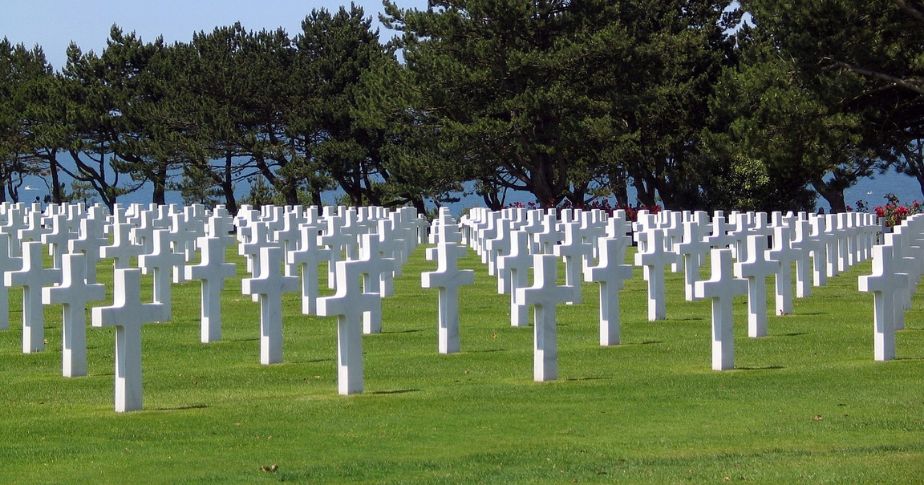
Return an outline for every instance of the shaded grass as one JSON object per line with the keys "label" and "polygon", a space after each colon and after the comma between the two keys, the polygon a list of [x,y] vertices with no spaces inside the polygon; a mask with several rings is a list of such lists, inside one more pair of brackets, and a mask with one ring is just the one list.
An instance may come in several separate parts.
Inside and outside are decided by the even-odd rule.
{"label": "shaded grass", "polygon": [[[916,300],[898,337],[898,361],[872,362],[871,296],[856,292],[856,277],[870,270],[864,263],[795,302],[795,314],[769,318],[769,337],[747,339],[744,298],[735,303],[736,371],[711,372],[709,302],[684,302],[680,276],[668,273],[668,320],[648,323],[640,269],[621,294],[623,345],[599,348],[596,285],[583,286],[584,304],[559,306],[559,381],[541,384],[532,382],[532,328],[510,328],[507,295],[496,295],[496,282],[470,253],[461,266],[476,269],[476,284],[461,291],[461,353],[442,357],[436,353],[436,291],[419,289],[419,273],[433,268],[418,248],[396,283],[396,295],[383,301],[384,333],[364,337],[366,394],[348,397],[336,395],[336,340],[334,319],[302,316],[297,295],[287,295],[284,305],[284,364],[259,365],[259,308],[230,280],[223,293],[223,341],[199,344],[197,281],[173,286],[174,321],[143,328],[144,411],[120,415],[112,411],[113,330],[88,328],[89,377],[70,379],[60,377],[60,309],[47,307],[46,352],[22,355],[18,292],[11,291],[10,330],[0,332],[0,481],[37,483],[84,482],[114,483],[307,481],[314,482],[607,482],[617,480],[637,482],[916,482],[924,471],[924,307]],[[111,267],[102,262],[100,279],[111,283]]]}

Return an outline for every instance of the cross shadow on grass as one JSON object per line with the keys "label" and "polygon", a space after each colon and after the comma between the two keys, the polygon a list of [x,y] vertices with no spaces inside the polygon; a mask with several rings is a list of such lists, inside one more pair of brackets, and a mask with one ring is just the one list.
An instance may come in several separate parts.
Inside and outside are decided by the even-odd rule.
{"label": "cross shadow on grass", "polygon": [[405,389],[382,390],[378,391],[370,391],[369,394],[376,395],[389,395],[411,393],[416,392],[420,392],[420,389],[414,388],[409,388]]}
{"label": "cross shadow on grass", "polygon": [[754,366],[737,367],[733,370],[749,371],[772,370],[776,370],[785,369],[785,367],[780,365],[771,365],[767,366],[752,367]]}
{"label": "cross shadow on grass", "polygon": [[193,404],[183,405],[171,407],[158,407],[149,409],[149,411],[164,411],[162,412],[171,411],[178,411],[198,409],[204,409],[208,408],[208,405],[199,403],[200,404]]}
{"label": "cross shadow on grass", "polygon": [[398,334],[415,333],[423,331],[420,329],[408,329],[406,330],[384,331],[380,332],[383,334]]}

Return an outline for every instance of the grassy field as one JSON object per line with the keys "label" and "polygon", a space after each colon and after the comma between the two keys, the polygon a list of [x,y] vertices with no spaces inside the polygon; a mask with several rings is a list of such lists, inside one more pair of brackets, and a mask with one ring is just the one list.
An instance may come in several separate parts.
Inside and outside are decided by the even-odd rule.
{"label": "grassy field", "polygon": [[[143,329],[144,411],[118,415],[113,410],[113,329],[88,329],[89,377],[61,378],[60,308],[47,307],[47,350],[33,355],[22,355],[19,291],[11,291],[10,329],[0,334],[0,483],[174,483],[183,482],[256,483],[266,481],[329,482],[639,482],[920,483],[924,470],[924,311],[918,298],[897,341],[899,360],[880,364],[872,360],[872,296],[857,292],[857,275],[870,272],[866,262],[795,302],[794,315],[769,318],[769,337],[753,340],[746,337],[746,301],[735,302],[736,371],[711,371],[709,302],[684,302],[679,274],[668,275],[667,321],[648,323],[640,269],[622,293],[623,345],[598,347],[597,286],[585,284],[583,305],[559,307],[559,381],[541,384],[532,382],[532,329],[509,327],[508,296],[495,294],[496,283],[471,253],[461,264],[476,270],[476,285],[462,289],[461,353],[442,357],[436,353],[436,290],[420,290],[419,273],[433,268],[419,247],[396,284],[396,295],[384,300],[384,333],[364,337],[366,393],[346,398],[336,394],[336,340],[334,319],[301,316],[296,294],[287,296],[284,306],[284,364],[259,365],[259,308],[231,281],[224,290],[223,341],[199,344],[199,282],[173,286],[174,322]],[[112,281],[109,266],[101,262],[101,280]]]}

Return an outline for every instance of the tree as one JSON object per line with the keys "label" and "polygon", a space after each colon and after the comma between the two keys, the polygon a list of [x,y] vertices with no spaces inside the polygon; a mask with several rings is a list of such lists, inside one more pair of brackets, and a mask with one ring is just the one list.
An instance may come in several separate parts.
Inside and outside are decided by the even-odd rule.
{"label": "tree", "polygon": [[[13,45],[5,37],[0,42],[0,183],[0,200],[6,200],[8,195],[15,203],[19,197],[18,190],[23,185],[25,176],[51,173],[55,190],[58,183],[54,156],[40,146],[37,139],[41,131],[35,119],[41,110],[40,106],[53,88],[54,76],[41,48],[37,46],[29,50],[23,44]],[[53,164],[46,168],[45,162],[50,159]]]}
{"label": "tree", "polygon": [[837,210],[842,208],[843,188],[854,182],[856,176],[865,176],[879,160],[894,161],[899,169],[916,176],[924,185],[924,174],[914,166],[915,142],[924,136],[924,4],[919,0],[853,0],[809,2],[766,0],[744,0],[741,5],[753,14],[756,30],[780,58],[790,63],[802,89],[830,114],[837,114],[852,124],[850,148],[829,162],[832,171],[820,182],[814,182],[819,191]]}
{"label": "tree", "polygon": [[611,49],[598,32],[607,29],[600,16],[589,14],[604,3],[596,2],[586,8],[563,0],[433,1],[427,11],[401,10],[393,3],[385,1],[385,26],[404,32],[400,42],[410,75],[421,93],[418,105],[413,108],[428,131],[438,133],[438,148],[444,158],[462,166],[468,177],[489,186],[530,191],[544,207],[553,206],[565,198],[582,203],[594,178],[602,175],[599,145],[619,133],[619,123],[610,116],[611,105],[587,79],[588,59],[595,59]]}

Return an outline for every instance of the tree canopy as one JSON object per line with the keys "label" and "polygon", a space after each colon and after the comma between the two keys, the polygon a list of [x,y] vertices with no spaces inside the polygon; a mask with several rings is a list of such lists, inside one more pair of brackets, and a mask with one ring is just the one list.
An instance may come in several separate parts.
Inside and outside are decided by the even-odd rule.
{"label": "tree canopy", "polygon": [[187,202],[221,203],[237,211],[236,187],[250,183],[256,199],[288,204],[321,202],[321,193],[337,188],[349,204],[442,204],[473,190],[491,207],[501,208],[509,191],[527,191],[544,207],[568,202],[579,206],[612,197],[619,206],[660,204],[672,209],[812,209],[818,193],[836,210],[846,210],[843,191],[860,179],[891,167],[924,181],[924,4],[919,0],[730,1],[717,0],[433,0],[425,10],[404,9],[387,0],[380,21],[399,35],[385,40],[359,6],[309,11],[298,32],[246,29],[241,23],[193,33],[189,42],[168,43],[113,26],[102,52],[85,52],[75,43],[67,47],[68,62],[59,73],[50,68],[41,49],[0,41],[0,199],[17,201],[26,175],[44,176],[54,201],[92,196],[111,206],[125,193],[153,186],[151,201],[163,203],[168,190],[178,190]]}

